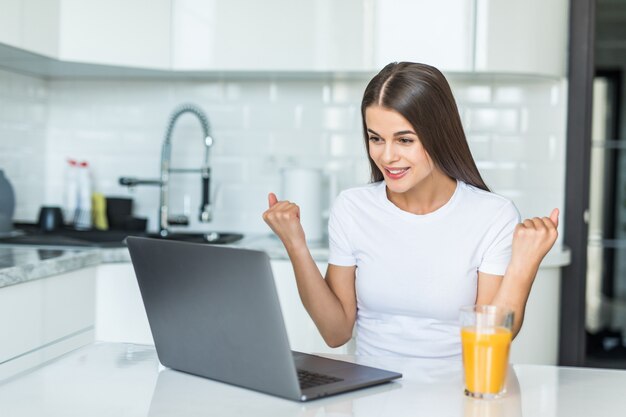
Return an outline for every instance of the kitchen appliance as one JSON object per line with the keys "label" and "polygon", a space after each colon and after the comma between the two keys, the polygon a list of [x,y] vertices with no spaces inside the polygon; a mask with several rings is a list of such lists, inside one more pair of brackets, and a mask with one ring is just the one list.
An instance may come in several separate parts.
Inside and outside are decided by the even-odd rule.
{"label": "kitchen appliance", "polygon": [[63,216],[61,207],[51,206],[42,206],[40,209],[38,219],[38,225],[41,231],[46,232],[52,232],[57,230],[62,227],[63,223]]}
{"label": "kitchen appliance", "polygon": [[0,169],[0,233],[10,233],[13,229],[13,216],[15,208],[15,196],[12,185],[4,174],[4,171]]}
{"label": "kitchen appliance", "polygon": [[287,200],[293,202],[299,206],[300,210],[300,221],[304,230],[307,242],[311,242],[320,241],[323,236],[323,224],[322,213],[323,209],[321,200],[322,196],[322,183],[323,175],[321,170],[312,168],[285,168],[281,170],[282,191],[280,195],[278,196],[279,200]]}

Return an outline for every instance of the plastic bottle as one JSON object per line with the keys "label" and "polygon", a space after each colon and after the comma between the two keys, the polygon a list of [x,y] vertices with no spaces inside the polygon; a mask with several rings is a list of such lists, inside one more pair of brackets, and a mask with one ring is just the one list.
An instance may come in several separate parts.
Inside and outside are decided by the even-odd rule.
{"label": "plastic bottle", "polygon": [[72,226],[75,222],[75,216],[77,211],[78,205],[78,162],[72,159],[68,159],[65,174],[64,201],[63,205],[64,213],[64,218],[67,225]]}
{"label": "plastic bottle", "polygon": [[78,207],[76,213],[74,225],[75,229],[90,229],[92,226],[92,208],[91,183],[90,172],[88,162],[84,161],[78,164]]}

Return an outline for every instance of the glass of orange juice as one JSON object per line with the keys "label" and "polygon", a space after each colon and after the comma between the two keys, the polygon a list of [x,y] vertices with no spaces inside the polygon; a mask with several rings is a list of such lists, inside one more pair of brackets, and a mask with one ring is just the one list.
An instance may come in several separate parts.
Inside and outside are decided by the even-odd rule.
{"label": "glass of orange juice", "polygon": [[476,398],[497,398],[505,394],[505,382],[508,365],[509,353],[512,337],[513,311],[502,307],[487,305],[474,305],[461,308],[460,316],[463,365],[465,380],[465,395]]}

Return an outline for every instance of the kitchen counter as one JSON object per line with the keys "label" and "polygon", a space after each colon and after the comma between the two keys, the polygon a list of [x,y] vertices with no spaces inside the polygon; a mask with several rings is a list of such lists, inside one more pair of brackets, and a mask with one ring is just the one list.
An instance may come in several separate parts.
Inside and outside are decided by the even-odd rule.
{"label": "kitchen counter", "polygon": [[[38,279],[104,263],[130,262],[130,257],[127,248],[83,248],[61,247],[41,247],[26,245],[0,245],[0,288],[20,283]],[[248,235],[241,240],[228,246],[266,251],[272,260],[289,260],[286,251],[279,239],[272,235]],[[542,268],[559,267],[569,264],[570,260],[570,253],[569,249],[554,248],[546,257],[542,263]],[[309,248],[315,261],[325,263],[328,259],[328,247],[326,241],[309,243]]]}
{"label": "kitchen counter", "polygon": [[[127,247],[115,248],[51,247],[24,245],[0,245],[0,288],[12,285],[30,281],[105,263],[131,262]],[[286,251],[278,239],[269,235],[250,235],[237,242],[228,246],[267,251],[271,259],[288,259]],[[316,261],[328,261],[328,248],[324,242],[310,244],[311,252]]]}
{"label": "kitchen counter", "polygon": [[8,246],[0,247],[0,288],[81,269],[100,264],[102,260],[102,253],[98,250],[53,249],[40,247],[21,246]]}
{"label": "kitchen counter", "polygon": [[440,416],[516,416],[570,417],[622,415],[626,407],[626,397],[622,394],[626,383],[626,371],[622,371],[528,365],[515,365],[510,368],[506,396],[497,400],[475,400],[463,396],[461,363],[457,361],[393,358],[357,357],[346,355],[331,355],[336,358],[403,372],[403,378],[391,383],[304,403],[293,402],[160,367],[154,348],[142,345],[98,343],[74,351],[50,363],[7,380],[0,380],[0,401],[4,415],[15,417],[56,416],[174,416],[313,416],[394,416],[417,415]]}

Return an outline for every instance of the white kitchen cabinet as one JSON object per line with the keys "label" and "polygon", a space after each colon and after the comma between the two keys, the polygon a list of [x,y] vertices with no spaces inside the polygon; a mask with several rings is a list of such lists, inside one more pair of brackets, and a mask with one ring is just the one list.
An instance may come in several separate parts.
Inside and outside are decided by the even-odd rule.
{"label": "white kitchen cabinet", "polygon": [[243,71],[278,70],[282,71],[349,70],[361,70],[370,66],[368,52],[371,36],[371,13],[367,13],[368,0],[313,0],[309,1],[269,0],[260,2],[247,0],[172,0],[172,26],[173,70],[234,70]]}
{"label": "white kitchen cabinet", "polygon": [[132,264],[124,262],[120,263],[101,264],[97,269],[95,313],[95,339],[99,341],[116,342],[124,342],[140,344],[154,344],[146,314]]}
{"label": "white kitchen cabinet", "polygon": [[[100,264],[97,268],[95,323],[95,340],[111,342],[128,342],[142,344],[154,344],[133,268],[131,263]],[[524,325],[513,344],[511,352],[511,362],[516,363],[553,365],[557,363],[558,350],[559,303],[560,283],[560,267],[569,262],[569,251],[555,252],[557,256],[548,257],[538,272],[527,306]],[[309,353],[346,353],[353,354],[355,349],[354,339],[341,347],[333,349],[327,346],[320,335],[315,325],[303,306],[298,293],[294,273],[289,260],[272,260],[271,264],[285,324],[292,349]],[[321,273],[325,275],[327,264],[319,261],[317,265]]]}
{"label": "white kitchen cabinet", "polygon": [[466,71],[546,75],[551,76],[564,76],[566,72],[568,21],[568,0],[538,0],[519,1],[515,0],[442,0],[435,2],[427,0],[376,0],[375,14],[376,28],[374,61],[377,69],[392,61],[411,61],[428,63],[444,71]]}
{"label": "white kitchen cabinet", "polygon": [[565,76],[568,42],[569,0],[523,0],[476,0],[476,34],[475,71],[504,72]]}
{"label": "white kitchen cabinet", "polygon": [[60,0],[0,0],[0,42],[5,44],[52,57],[57,57],[58,51]]}
{"label": "white kitchen cabinet", "polygon": [[0,10],[2,11],[0,14],[0,42],[17,47],[21,47],[21,6],[22,0],[0,0]]}
{"label": "white kitchen cabinet", "polygon": [[[294,272],[290,261],[286,260],[272,260],[271,264],[276,284],[278,294],[292,350],[300,351],[310,353],[354,353],[354,341],[352,340],[345,345],[337,348],[331,348],[325,343],[313,321],[305,310],[298,293]],[[327,264],[319,262],[316,264],[323,276],[326,272]]]}
{"label": "white kitchen cabinet", "polygon": [[94,337],[95,268],[92,267],[0,288],[0,332],[2,339],[0,346],[0,378],[10,376],[92,342]]}
{"label": "white kitchen cabinet", "polygon": [[516,364],[527,364],[558,365],[558,342],[559,336],[560,312],[561,266],[569,263],[569,252],[561,257],[565,260],[554,265],[544,261],[544,265],[540,268],[535,279],[526,307],[524,322],[521,330],[516,337],[511,346],[510,361]]}
{"label": "white kitchen cabinet", "polygon": [[441,0],[437,1],[425,0],[375,0],[375,25],[374,52],[375,68],[379,69],[390,62],[399,61],[406,61],[426,63],[447,71],[470,71],[473,63],[474,0]]}
{"label": "white kitchen cabinet", "polygon": [[[95,339],[100,341],[115,342],[126,342],[142,344],[154,344],[139,289],[131,263],[100,264],[97,271],[95,329]],[[292,349],[304,352],[324,352],[351,353],[351,344],[335,349],[330,348],[325,344],[313,322],[304,308],[298,294],[293,271],[290,262],[285,260],[273,260],[271,264],[274,275],[277,291],[288,335]],[[324,274],[326,265],[319,263],[318,267]]]}
{"label": "white kitchen cabinet", "polygon": [[61,0],[59,44],[59,59],[68,61],[160,69],[170,69],[170,50],[171,0],[110,0],[106,1],[96,0]]}

